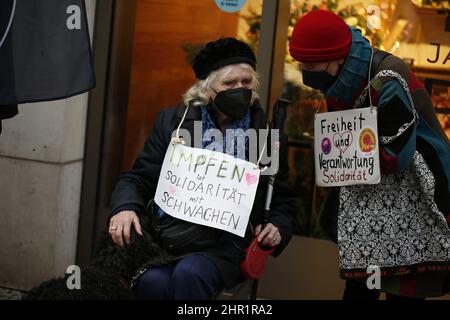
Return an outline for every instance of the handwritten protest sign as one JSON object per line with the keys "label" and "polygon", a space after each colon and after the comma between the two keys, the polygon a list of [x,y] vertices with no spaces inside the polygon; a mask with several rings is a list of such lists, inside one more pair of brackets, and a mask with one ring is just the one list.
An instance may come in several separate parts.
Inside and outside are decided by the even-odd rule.
{"label": "handwritten protest sign", "polygon": [[195,223],[221,229],[243,237],[246,229],[253,204],[259,180],[260,172],[259,168],[255,168],[255,164],[239,159],[223,153],[203,149],[187,147],[180,144],[171,143],[166,153],[161,171],[155,196],[155,203],[168,214],[174,217]]}
{"label": "handwritten protest sign", "polygon": [[380,171],[376,108],[363,108],[317,114],[315,118],[315,134],[314,138],[315,142],[315,165],[316,181],[318,186],[327,187],[351,185],[364,184],[376,184],[380,182]]}

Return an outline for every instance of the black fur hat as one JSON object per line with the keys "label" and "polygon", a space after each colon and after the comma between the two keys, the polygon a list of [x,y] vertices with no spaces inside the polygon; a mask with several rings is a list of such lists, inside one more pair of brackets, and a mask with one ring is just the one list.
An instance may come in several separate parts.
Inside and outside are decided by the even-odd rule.
{"label": "black fur hat", "polygon": [[255,55],[249,45],[241,41],[234,38],[220,38],[220,39],[207,43],[194,58],[193,69],[197,79],[201,80],[206,79],[211,72],[227,65],[238,63],[248,63],[254,68],[256,68],[256,60]]}

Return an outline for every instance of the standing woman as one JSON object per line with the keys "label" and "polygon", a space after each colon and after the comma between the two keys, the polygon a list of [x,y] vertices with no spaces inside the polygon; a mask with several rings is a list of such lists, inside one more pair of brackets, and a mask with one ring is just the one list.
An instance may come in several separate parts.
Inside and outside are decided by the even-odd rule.
{"label": "standing woman", "polygon": [[307,14],[298,21],[294,29],[290,46],[290,53],[302,66],[303,82],[309,86],[322,91],[326,98],[329,111],[338,111],[355,108],[377,106],[378,126],[381,172],[381,181],[378,185],[341,186],[338,222],[338,239],[341,275],[347,282],[344,299],[378,299],[379,291],[369,289],[366,285],[367,271],[370,266],[378,266],[381,272],[381,290],[387,293],[388,299],[420,298],[443,295],[450,290],[450,210],[449,206],[450,172],[450,147],[449,142],[438,121],[429,97],[422,84],[404,62],[399,58],[371,47],[359,29],[349,27],[340,17],[329,11],[319,10]]}

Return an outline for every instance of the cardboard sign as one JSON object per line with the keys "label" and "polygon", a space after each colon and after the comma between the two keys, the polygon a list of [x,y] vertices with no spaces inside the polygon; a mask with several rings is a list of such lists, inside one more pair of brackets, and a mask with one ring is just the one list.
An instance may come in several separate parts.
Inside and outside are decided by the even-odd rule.
{"label": "cardboard sign", "polygon": [[364,184],[376,184],[380,182],[379,148],[378,143],[377,120],[377,113],[376,108],[361,108],[335,112],[330,112],[317,114],[315,118],[314,138],[315,169],[317,186],[328,187]]}
{"label": "cardboard sign", "polygon": [[176,143],[171,143],[166,153],[161,171],[155,196],[155,203],[168,214],[174,217],[195,223],[221,229],[243,237],[246,229],[253,204],[260,175],[260,170],[254,164],[223,153],[203,149],[187,147]]}

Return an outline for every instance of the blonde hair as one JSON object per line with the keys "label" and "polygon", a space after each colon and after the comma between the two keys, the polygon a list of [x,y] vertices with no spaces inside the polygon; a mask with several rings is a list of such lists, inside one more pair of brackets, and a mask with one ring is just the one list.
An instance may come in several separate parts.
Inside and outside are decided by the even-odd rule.
{"label": "blonde hair", "polygon": [[187,90],[183,97],[184,104],[187,106],[189,105],[196,106],[206,105],[210,102],[211,98],[211,93],[213,86],[219,79],[223,79],[235,66],[238,66],[247,69],[251,71],[252,79],[252,96],[251,103],[253,104],[256,99],[259,99],[259,95],[257,92],[260,86],[259,77],[258,73],[249,64],[243,63],[226,66],[210,73],[206,79],[202,80],[197,80],[195,84]]}

